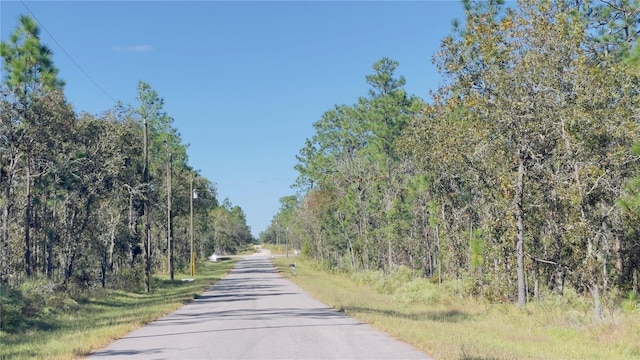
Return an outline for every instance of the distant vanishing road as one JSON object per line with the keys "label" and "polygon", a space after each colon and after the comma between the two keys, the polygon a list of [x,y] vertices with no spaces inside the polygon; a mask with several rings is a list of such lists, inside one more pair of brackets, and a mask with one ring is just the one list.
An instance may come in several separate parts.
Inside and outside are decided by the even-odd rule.
{"label": "distant vanishing road", "polygon": [[240,260],[228,276],[219,281],[200,298],[169,315],[145,326],[116,341],[104,349],[91,355],[88,359],[429,359],[426,355],[370,327],[328,307],[309,296],[293,283],[277,274],[266,255],[253,255]]}

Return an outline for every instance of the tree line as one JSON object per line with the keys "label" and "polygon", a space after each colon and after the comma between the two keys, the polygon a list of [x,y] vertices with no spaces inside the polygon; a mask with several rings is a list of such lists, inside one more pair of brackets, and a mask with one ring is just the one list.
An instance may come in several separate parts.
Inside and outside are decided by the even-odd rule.
{"label": "tree line", "polygon": [[244,213],[240,207],[232,205],[228,199],[220,203],[215,185],[188,164],[187,150],[171,118],[163,109],[163,100],[149,84],[140,81],[135,105],[118,104],[101,114],[76,113],[64,95],[64,85],[52,60],[52,52],[40,41],[38,25],[29,16],[21,16],[19,24],[8,40],[0,44],[0,53],[5,71],[0,92],[0,284],[5,290],[15,288],[34,277],[45,278],[58,289],[123,288],[139,288],[144,283],[146,291],[150,291],[151,279],[154,273],[170,274],[172,280],[175,271],[189,272],[192,252],[197,260],[215,253],[231,253],[253,241]]}
{"label": "tree line", "polygon": [[552,293],[562,295],[567,289],[592,296],[598,318],[602,316],[602,300],[624,291],[637,291],[640,284],[640,197],[638,127],[640,116],[640,48],[636,45],[640,27],[640,3],[636,0],[594,1],[522,0],[507,7],[503,1],[463,1],[465,21],[453,21],[453,32],[442,40],[433,60],[443,80],[427,102],[404,92],[405,77],[395,75],[399,63],[386,57],[373,64],[374,73],[365,77],[371,91],[351,105],[338,105],[324,113],[314,125],[315,133],[297,155],[297,195],[282,198],[280,210],[260,239],[273,243],[282,228],[289,228],[291,242],[305,254],[325,263],[328,267],[348,271],[382,270],[388,272],[403,266],[435,281],[464,280],[466,293],[501,302],[515,302],[522,308],[527,302]]}

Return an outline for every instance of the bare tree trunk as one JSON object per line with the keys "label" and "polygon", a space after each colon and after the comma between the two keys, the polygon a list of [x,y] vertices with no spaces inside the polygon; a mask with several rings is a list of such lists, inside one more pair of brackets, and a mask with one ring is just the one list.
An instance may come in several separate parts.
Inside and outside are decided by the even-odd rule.
{"label": "bare tree trunk", "polygon": [[621,243],[620,237],[617,235],[615,235],[614,240],[615,265],[616,274],[619,282],[622,277],[623,275],[623,265]]}
{"label": "bare tree trunk", "polygon": [[145,118],[144,125],[144,155],[145,159],[144,176],[144,181],[146,188],[144,205],[145,225],[145,243],[144,248],[146,249],[145,254],[145,289],[148,294],[151,289],[151,267],[152,261],[151,256],[151,243],[150,202],[149,165],[148,142],[148,125]]}
{"label": "bare tree trunk", "polygon": [[169,272],[171,280],[174,280],[173,248],[172,233],[172,155],[173,154],[169,153],[167,164],[167,241],[168,263]]}
{"label": "bare tree trunk", "polygon": [[114,269],[114,257],[113,257],[115,245],[116,233],[116,227],[120,220],[120,213],[118,213],[118,214],[112,225],[112,227],[110,235],[110,240],[108,254],[108,266],[109,272],[113,273]]}
{"label": "bare tree trunk", "polygon": [[[106,278],[107,272],[112,273],[113,271],[113,255],[115,244],[116,231],[120,218],[119,208],[117,211],[117,216],[111,213],[110,220],[108,223],[109,230],[103,243],[104,246],[102,250],[101,259],[101,284],[102,288],[106,288]],[[115,208],[118,206],[112,203],[111,207]],[[108,209],[106,211],[112,210],[114,209]]]}
{"label": "bare tree trunk", "polygon": [[552,191],[552,209],[549,224],[550,231],[554,240],[554,262],[556,263],[553,276],[554,284],[554,290],[557,295],[562,296],[564,292],[564,286],[565,270],[563,265],[562,252],[563,247],[562,238],[558,230],[558,214],[558,202],[557,193],[554,187]]}
{"label": "bare tree trunk", "polygon": [[74,264],[77,257],[77,252],[75,246],[72,247],[74,248],[70,250],[71,252],[70,256],[68,258],[68,262],[65,268],[65,272],[64,283],[66,283],[70,280],[73,275],[74,269]]}
{"label": "bare tree trunk", "polygon": [[8,185],[5,191],[5,205],[3,208],[2,231],[1,235],[2,239],[2,246],[0,259],[1,263],[0,274],[0,283],[6,283],[8,275],[8,268],[7,264],[8,256],[7,256],[9,248],[8,246],[9,230],[9,224],[8,219],[10,215],[11,202],[10,198],[10,189]]}
{"label": "bare tree trunk", "polygon": [[129,204],[128,219],[129,241],[129,263],[131,268],[134,267],[138,241],[137,230],[136,232],[137,215],[134,219],[134,189],[129,187]]}
{"label": "bare tree trunk", "polygon": [[[13,200],[11,197],[11,189],[16,162],[16,157],[13,157],[7,172],[7,179],[4,191],[4,204],[2,216],[2,227],[0,235],[1,242],[0,246],[0,296],[8,282],[9,269],[7,261],[8,261],[9,241],[9,217],[11,213],[11,209],[13,204]],[[3,330],[4,318],[4,312],[3,305],[0,301],[0,330]]]}
{"label": "bare tree trunk", "polygon": [[[554,288],[556,294],[562,296],[564,292],[564,288],[565,270],[562,264],[561,252],[561,248],[557,247],[556,250],[556,262],[554,274],[554,279],[555,283]],[[556,238],[556,247],[560,240],[560,236],[556,234],[554,237]]]}
{"label": "bare tree trunk", "polygon": [[597,321],[601,321],[602,319],[602,306],[600,300],[600,295],[599,288],[598,284],[594,281],[589,288],[594,299],[594,304],[595,316]]}
{"label": "bare tree trunk", "polygon": [[[46,252],[46,268],[45,272],[48,278],[51,278],[53,269],[53,249],[54,243],[56,239],[56,233],[54,229],[50,229],[47,235]],[[53,201],[52,220],[53,224],[57,222],[57,186],[56,188],[57,181],[57,177],[54,181],[54,190],[53,195],[54,197]]]}
{"label": "bare tree trunk", "polygon": [[388,250],[388,264],[389,270],[391,270],[393,265],[392,258],[392,251],[391,240],[389,236],[388,236],[387,240]]}
{"label": "bare tree trunk", "polygon": [[56,238],[55,232],[51,231],[49,235],[49,237],[47,245],[47,257],[46,261],[47,265],[46,272],[48,278],[52,278],[53,266],[53,249]]}
{"label": "bare tree trunk", "polygon": [[106,282],[107,262],[107,253],[103,251],[101,258],[101,268],[100,266],[101,274],[101,286],[103,289],[106,288]]}
{"label": "bare tree trunk", "polygon": [[51,218],[50,211],[47,211],[47,209],[43,208],[43,218],[44,216],[43,222],[44,224],[41,231],[42,235],[40,259],[39,264],[41,274],[46,274],[46,269],[47,247],[49,235],[48,234],[49,230],[45,224],[52,224],[53,222]]}
{"label": "bare tree trunk", "polygon": [[30,240],[31,206],[31,185],[30,162],[30,156],[27,152],[26,161],[26,190],[25,211],[24,228],[25,251],[24,255],[25,267],[25,273],[27,277],[31,277],[31,247]]}
{"label": "bare tree trunk", "polygon": [[[539,300],[540,296],[540,281],[539,277],[540,277],[539,263],[535,260],[533,263],[534,288],[533,293],[533,297],[535,300]],[[537,252],[537,248],[536,250],[532,249],[532,251],[535,255]]]}
{"label": "bare tree trunk", "polygon": [[6,284],[8,280],[8,262],[9,240],[9,218],[11,213],[11,209],[13,205],[13,200],[11,197],[11,189],[13,174],[12,168],[10,169],[8,175],[8,180],[5,185],[4,194],[4,202],[2,222],[1,238],[2,244],[0,259],[1,263],[0,274],[0,284]]}
{"label": "bare tree trunk", "polygon": [[[145,217],[145,246],[144,244],[145,252],[145,290],[148,294],[151,290],[151,266],[152,262],[151,247],[151,231],[150,206],[149,201],[147,198],[144,209]],[[149,194],[146,195],[149,196]]]}
{"label": "bare tree trunk", "polygon": [[518,155],[518,167],[515,199],[516,211],[516,231],[517,229],[516,240],[517,268],[517,281],[518,303],[518,307],[522,308],[526,305],[525,282],[524,259],[524,211],[523,207],[524,187],[524,177],[525,173],[524,160],[522,150],[519,150]]}

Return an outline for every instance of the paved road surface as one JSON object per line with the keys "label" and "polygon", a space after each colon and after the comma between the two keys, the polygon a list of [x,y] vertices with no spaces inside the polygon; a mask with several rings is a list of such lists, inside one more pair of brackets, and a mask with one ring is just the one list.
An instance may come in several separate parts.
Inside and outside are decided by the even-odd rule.
{"label": "paved road surface", "polygon": [[267,257],[262,254],[241,259],[230,274],[218,282],[200,298],[173,313],[129,334],[88,358],[94,359],[429,359],[426,355],[372,328],[328,307],[309,296],[293,283],[278,275]]}

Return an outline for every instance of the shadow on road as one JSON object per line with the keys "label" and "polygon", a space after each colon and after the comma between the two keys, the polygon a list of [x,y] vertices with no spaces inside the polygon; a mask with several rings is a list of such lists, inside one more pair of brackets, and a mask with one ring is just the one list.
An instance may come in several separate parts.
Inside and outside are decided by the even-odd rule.
{"label": "shadow on road", "polygon": [[276,273],[276,270],[273,265],[269,262],[263,259],[246,259],[243,261],[238,263],[235,267],[229,274],[233,274],[270,273]]}
{"label": "shadow on road", "polygon": [[[393,345],[387,337],[375,333],[366,325],[313,299],[288,280],[277,273],[276,269],[265,256],[251,256],[238,261],[229,275],[210,287],[203,295],[175,312],[153,322],[121,339],[95,356],[105,357],[154,359],[159,358],[212,358],[213,354],[218,357],[245,359],[296,358],[316,359],[349,358],[385,359],[394,358],[425,358],[420,354],[408,349]],[[147,345],[148,350],[137,350]],[[202,349],[212,349],[212,353]]]}
{"label": "shadow on road", "polygon": [[145,355],[158,354],[163,352],[163,349],[146,349],[144,350],[105,350],[99,353],[93,354],[91,356],[100,357],[124,356]]}
{"label": "shadow on road", "polygon": [[151,338],[167,336],[178,336],[192,334],[212,333],[221,332],[236,331],[259,330],[288,329],[286,328],[311,328],[324,327],[345,326],[349,326],[353,327],[358,326],[362,326],[363,324],[346,323],[344,324],[333,324],[319,325],[315,324],[299,325],[266,326],[257,326],[234,328],[225,328],[206,330],[198,331],[182,332],[178,332],[159,334],[135,336],[128,336],[121,338],[126,340],[132,339]]}
{"label": "shadow on road", "polygon": [[431,311],[411,313],[406,313],[390,310],[383,310],[360,307],[350,307],[345,310],[349,312],[370,313],[377,313],[399,318],[403,318],[420,321],[423,320],[427,320],[445,323],[456,323],[473,319],[476,315],[456,310],[444,311]]}

